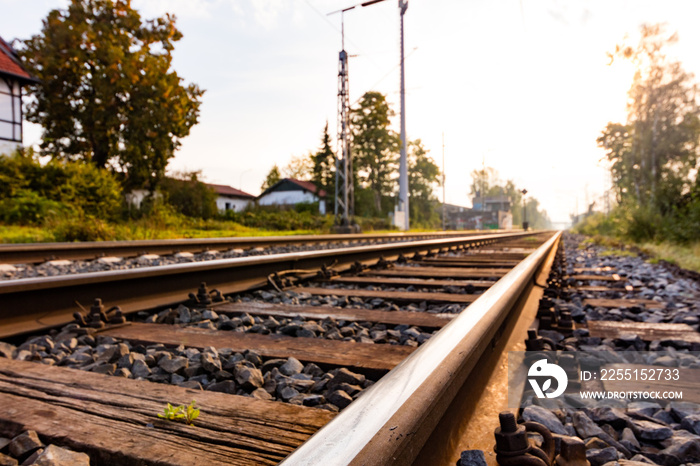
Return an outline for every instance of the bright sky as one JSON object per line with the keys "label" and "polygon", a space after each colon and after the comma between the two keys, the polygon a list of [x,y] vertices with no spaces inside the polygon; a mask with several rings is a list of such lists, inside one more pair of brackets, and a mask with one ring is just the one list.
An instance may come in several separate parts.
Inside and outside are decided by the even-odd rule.
{"label": "bright sky", "polygon": [[[442,133],[445,141],[446,201],[453,204],[471,205],[468,193],[471,171],[485,164],[496,168],[503,180],[511,179],[539,200],[554,221],[566,223],[578,204],[579,212],[608,187],[608,175],[600,161],[604,153],[594,142],[608,121],[624,121],[626,96],[633,74],[631,67],[617,62],[609,67],[606,54],[628,34],[637,40],[640,23],[667,22],[681,37],[675,52],[687,69],[700,75],[698,15],[700,4],[694,1],[620,0],[581,1],[557,0],[410,0],[405,19],[408,139],[421,139],[438,165],[442,166]],[[325,14],[355,4],[350,0],[131,0],[145,19],[173,12],[184,37],[175,47],[174,69],[186,80],[206,89],[199,119],[168,168],[176,170],[201,170],[207,182],[227,184],[256,195],[271,165],[285,166],[291,158],[317,150],[326,120],[335,137],[337,104],[337,62],[340,45],[340,16]],[[352,10],[345,15],[346,48],[350,54],[351,103],[371,89],[387,94],[397,114],[392,121],[397,132],[399,124],[399,28],[397,0]],[[40,33],[41,21],[51,9],[67,5],[67,0],[0,0],[0,35],[8,41]],[[38,142],[40,128],[25,127],[25,146]]]}

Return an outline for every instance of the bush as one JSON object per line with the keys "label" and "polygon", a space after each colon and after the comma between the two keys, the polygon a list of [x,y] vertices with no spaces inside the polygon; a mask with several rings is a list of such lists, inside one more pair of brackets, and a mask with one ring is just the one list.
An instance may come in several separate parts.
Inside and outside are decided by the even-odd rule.
{"label": "bush", "polygon": [[258,206],[249,208],[242,212],[228,211],[222,214],[223,219],[230,220],[245,226],[249,227],[280,231],[291,230],[329,230],[333,223],[333,217],[329,215],[323,216],[306,211],[298,212],[294,210],[281,209],[275,206]]}
{"label": "bush", "polygon": [[119,214],[121,202],[121,188],[117,180],[109,171],[81,162],[66,162],[52,161],[43,166],[32,150],[23,151],[18,151],[10,156],[0,156],[0,202],[6,212],[2,217],[6,222],[37,223],[45,221],[50,215],[71,212],[75,215],[86,215],[106,219],[115,219]]}
{"label": "bush", "polygon": [[37,192],[24,189],[19,189],[14,196],[0,200],[0,221],[12,224],[18,224],[22,225],[31,224],[39,224],[52,217],[56,217],[66,213],[70,210],[65,204],[51,200],[41,196]]}
{"label": "bush", "polygon": [[198,180],[198,173],[192,173],[178,174],[173,178],[167,178],[162,181],[161,186],[161,191],[164,195],[167,202],[173,206],[176,211],[186,216],[207,219],[215,217],[218,213],[216,202],[217,196],[215,192],[205,184]]}
{"label": "bush", "polygon": [[664,239],[684,244],[690,243],[700,240],[700,194],[694,193],[693,195],[689,195],[683,204],[674,207],[665,220],[662,226]]}
{"label": "bush", "polygon": [[646,207],[634,207],[626,210],[623,234],[626,237],[636,242],[640,242],[654,240],[660,232],[663,220],[660,214],[652,208]]}
{"label": "bush", "polygon": [[58,164],[58,168],[63,171],[64,180],[62,184],[55,186],[60,201],[71,206],[86,215],[107,220],[112,220],[117,218],[121,210],[122,196],[121,186],[113,174],[104,169],[100,169],[91,164],[87,164],[80,162],[71,162],[63,164]]}
{"label": "bush", "polygon": [[49,223],[49,228],[52,232],[56,241],[67,242],[82,241],[104,241],[109,240],[113,237],[114,233],[111,227],[104,221],[91,216],[72,216],[70,217],[54,221]]}
{"label": "bush", "polygon": [[577,233],[589,236],[603,235],[610,236],[617,236],[620,232],[620,219],[616,214],[604,215],[606,214],[596,212],[586,217],[573,227],[571,230]]}
{"label": "bush", "polygon": [[380,230],[396,230],[397,228],[393,226],[388,218],[375,218],[359,217],[355,217],[355,220],[360,227],[363,232],[366,232]]}

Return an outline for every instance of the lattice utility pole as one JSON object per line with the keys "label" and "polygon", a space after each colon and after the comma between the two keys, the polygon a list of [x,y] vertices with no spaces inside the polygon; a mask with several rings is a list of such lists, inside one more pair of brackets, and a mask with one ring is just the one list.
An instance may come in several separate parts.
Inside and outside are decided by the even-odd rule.
{"label": "lattice utility pole", "polygon": [[349,93],[348,64],[348,55],[344,48],[344,22],[342,18],[345,10],[342,10],[341,18],[342,49],[339,54],[338,89],[338,146],[336,162],[335,222],[338,227],[348,227],[353,223],[354,211],[354,192],[352,158],[350,146]]}
{"label": "lattice utility pole", "polygon": [[[328,14],[341,13],[341,27],[342,47],[339,57],[338,92],[338,152],[336,160],[336,196],[335,205],[336,227],[338,231],[351,231],[357,228],[353,221],[354,213],[354,193],[352,155],[350,146],[348,55],[344,48],[344,13],[357,7],[366,7],[385,0],[369,0],[344,9],[333,12]],[[403,216],[401,222],[396,223],[403,231],[409,228],[408,207],[408,181],[406,151],[405,111],[404,57],[403,50],[403,17],[408,5],[408,0],[398,0],[401,23],[401,136],[402,144],[401,149],[399,183],[399,204],[396,212]]]}

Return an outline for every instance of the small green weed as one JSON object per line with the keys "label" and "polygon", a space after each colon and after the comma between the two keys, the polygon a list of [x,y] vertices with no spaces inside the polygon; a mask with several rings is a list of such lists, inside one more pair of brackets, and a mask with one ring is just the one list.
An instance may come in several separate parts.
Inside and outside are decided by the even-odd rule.
{"label": "small green weed", "polygon": [[158,417],[161,418],[174,421],[180,419],[184,419],[187,425],[194,426],[193,422],[198,418],[200,411],[195,405],[196,401],[194,399],[187,408],[184,405],[174,406],[167,402],[167,406],[164,410],[163,414],[158,414]]}

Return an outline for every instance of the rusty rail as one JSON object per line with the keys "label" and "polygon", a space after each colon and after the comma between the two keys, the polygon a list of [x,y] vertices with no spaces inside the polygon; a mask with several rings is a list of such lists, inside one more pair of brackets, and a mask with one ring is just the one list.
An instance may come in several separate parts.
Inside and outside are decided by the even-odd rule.
{"label": "rusty rail", "polygon": [[52,259],[65,259],[74,260],[93,259],[105,255],[127,257],[148,253],[159,254],[169,254],[179,252],[201,252],[214,249],[230,249],[239,248],[243,249],[289,245],[372,241],[443,238],[470,235],[484,236],[484,232],[456,232],[370,234],[316,235],[271,236],[265,237],[238,237],[187,239],[92,242],[55,243],[0,244],[0,263],[37,263]]}
{"label": "rusty rail", "polygon": [[335,249],[227,259],[124,270],[90,273],[43,278],[20,279],[0,282],[0,337],[12,336],[61,325],[71,321],[73,313],[88,308],[95,298],[100,298],[108,306],[120,306],[124,313],[164,306],[171,306],[184,301],[188,292],[196,290],[201,281],[225,293],[240,292],[265,285],[268,275],[285,270],[317,270],[323,266],[339,269],[347,268],[356,262],[370,262],[382,257],[390,259],[406,254],[466,246],[478,246],[502,240],[534,235],[538,233],[509,233],[472,236],[452,236],[445,238],[411,241]]}
{"label": "rusty rail", "polygon": [[513,269],[432,338],[391,371],[283,461],[283,465],[411,464],[460,388],[465,382],[479,357],[490,344],[499,328],[560,239],[560,231]]}

